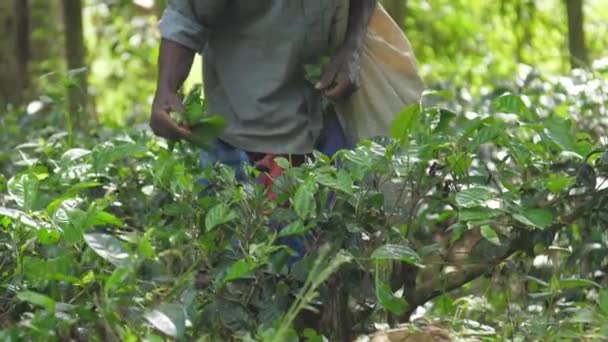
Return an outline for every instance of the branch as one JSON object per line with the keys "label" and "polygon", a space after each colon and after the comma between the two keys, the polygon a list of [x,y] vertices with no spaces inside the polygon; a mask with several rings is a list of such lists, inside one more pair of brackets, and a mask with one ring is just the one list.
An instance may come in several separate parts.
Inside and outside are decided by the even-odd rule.
{"label": "branch", "polygon": [[[495,267],[516,253],[523,252],[528,255],[532,255],[534,244],[538,241],[539,235],[554,234],[565,226],[572,224],[588,213],[590,209],[595,207],[599,199],[608,194],[608,189],[602,189],[580,195],[569,196],[562,201],[571,203],[571,210],[566,211],[564,207],[554,208],[553,210],[564,214],[556,217],[552,225],[544,230],[533,230],[512,219],[511,225],[516,233],[503,248],[491,248],[489,255],[476,255],[489,262],[464,264],[457,262],[448,263],[445,265],[455,267],[455,271],[446,274],[442,273],[420,285],[414,285],[403,282],[403,277],[398,277],[397,282],[391,287],[396,288],[402,287],[405,289],[404,296],[409,305],[409,310],[398,317],[399,321],[404,322],[409,320],[410,316],[416,308],[441,295],[455,290],[489,272],[493,272]],[[472,244],[467,254],[471,255],[476,244]],[[406,280],[412,277],[405,277]],[[405,272],[411,276],[410,272]]]}
{"label": "branch", "polygon": [[474,280],[495,267],[495,263],[490,265],[477,265],[464,267],[448,274],[443,275],[426,282],[419,287],[414,294],[408,301],[411,308],[415,308],[443,294],[461,287],[467,283]]}
{"label": "branch", "polygon": [[[464,266],[457,263],[450,264],[457,269],[449,274],[441,274],[434,278],[416,287],[416,291],[408,295],[406,299],[410,305],[410,310],[400,317],[400,320],[408,320],[410,315],[415,308],[443,294],[459,288],[488,272],[492,272],[496,266],[517,252],[531,250],[535,240],[529,236],[535,232],[530,230],[526,227],[518,225],[515,228],[520,234],[509,242],[509,248],[500,255],[488,257],[489,262],[482,264],[471,264]],[[572,223],[584,216],[593,203],[596,199],[595,197],[579,204],[559,222],[554,223],[548,230],[554,233],[565,225]]]}
{"label": "branch", "polygon": [[508,249],[502,249],[502,253],[498,255],[488,257],[489,261],[485,263],[478,263],[463,265],[456,263],[449,265],[455,267],[455,271],[445,274],[440,274],[436,277],[418,286],[415,292],[408,298],[408,302],[413,309],[443,294],[459,288],[469,282],[474,280],[488,272],[492,272],[494,268],[517,252],[526,250],[529,246],[528,245],[533,244],[533,239],[529,239],[527,232],[510,241]]}

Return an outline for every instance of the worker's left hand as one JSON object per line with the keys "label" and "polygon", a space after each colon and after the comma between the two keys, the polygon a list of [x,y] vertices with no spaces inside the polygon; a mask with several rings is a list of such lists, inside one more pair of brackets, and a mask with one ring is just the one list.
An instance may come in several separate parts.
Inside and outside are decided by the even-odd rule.
{"label": "worker's left hand", "polygon": [[354,49],[343,49],[334,57],[324,71],[320,80],[315,86],[316,89],[323,91],[326,96],[331,99],[336,100],[348,97],[357,90],[358,86],[360,65],[360,59],[358,51]]}

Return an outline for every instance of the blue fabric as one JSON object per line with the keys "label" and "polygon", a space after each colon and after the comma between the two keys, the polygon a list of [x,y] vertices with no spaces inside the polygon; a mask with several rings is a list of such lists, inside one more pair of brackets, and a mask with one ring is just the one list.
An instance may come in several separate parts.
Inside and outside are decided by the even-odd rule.
{"label": "blue fabric", "polygon": [[[214,148],[208,151],[201,152],[200,157],[200,163],[203,168],[211,166],[219,162],[234,169],[236,174],[237,181],[242,182],[247,182],[247,177],[245,173],[244,166],[250,163],[248,156],[246,152],[235,148],[219,139],[214,142]],[[209,185],[209,180],[201,180],[202,184]]]}
{"label": "blue fabric", "polygon": [[[247,152],[236,148],[220,140],[217,140],[213,149],[209,151],[203,151],[200,155],[200,163],[202,167],[207,167],[219,162],[233,168],[236,173],[236,179],[240,182],[244,182],[248,181],[244,168],[250,161]],[[316,148],[320,152],[331,157],[338,151],[349,147],[344,133],[337,117],[333,111],[325,114],[323,131]],[[298,237],[294,236],[280,239],[279,243],[288,247],[295,251],[296,255],[289,260],[290,265],[305,256],[306,252],[306,243],[307,237]],[[200,180],[204,185],[210,185],[208,180]],[[280,230],[285,225],[279,224],[276,229]]]}
{"label": "blue fabric", "polygon": [[346,137],[339,122],[338,118],[334,111],[325,114],[324,121],[324,128],[321,134],[320,140],[317,144],[316,149],[326,155],[331,157],[335,155],[339,150],[349,148]]}

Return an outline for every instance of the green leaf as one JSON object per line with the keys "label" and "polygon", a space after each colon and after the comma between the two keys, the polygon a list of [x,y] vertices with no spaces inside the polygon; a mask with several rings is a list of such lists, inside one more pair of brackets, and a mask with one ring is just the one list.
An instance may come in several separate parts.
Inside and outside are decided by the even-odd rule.
{"label": "green leaf", "polygon": [[305,233],[310,230],[310,227],[308,227],[300,220],[293,222],[288,225],[282,229],[281,229],[279,233],[279,237],[284,237],[296,235],[301,235]]}
{"label": "green leaf", "polygon": [[421,114],[421,104],[415,104],[405,108],[400,112],[392,123],[390,133],[392,137],[402,142],[407,142],[409,139],[409,135],[414,126],[418,124]]}
{"label": "green leaf", "polygon": [[481,221],[491,219],[501,214],[501,211],[485,207],[474,207],[470,208],[464,208],[459,211],[459,221]]}
{"label": "green leaf", "polygon": [[294,209],[297,215],[303,220],[305,220],[310,217],[314,217],[316,214],[316,202],[314,197],[313,186],[309,184],[304,184],[299,187],[295,194],[293,201]]}
{"label": "green leaf", "polygon": [[155,230],[154,228],[149,228],[140,239],[138,243],[138,251],[143,257],[151,259],[155,258],[156,254],[154,247],[151,241]]}
{"label": "green leaf", "polygon": [[600,291],[599,298],[599,306],[602,313],[606,316],[608,316],[608,289],[603,289],[605,290]]}
{"label": "green leaf", "polygon": [[454,300],[447,292],[439,297],[435,300],[434,309],[437,310],[439,315],[449,315],[453,314],[456,306]]}
{"label": "green leaf", "polygon": [[542,229],[546,228],[552,224],[553,220],[553,214],[549,210],[545,209],[525,208],[521,214],[517,214],[513,215],[513,218],[522,223],[529,226],[537,228]]}
{"label": "green leaf", "polygon": [[64,201],[75,197],[83,190],[96,187],[103,185],[102,183],[92,181],[90,182],[84,182],[78,183],[71,187],[66,192],[49,203],[46,208],[46,212],[51,216],[55,211]]}
{"label": "green leaf", "polygon": [[177,115],[179,118],[178,122],[183,123],[185,118],[185,122],[190,126],[198,124],[206,115],[206,107],[204,99],[202,97],[202,85],[197,83],[190,91],[187,95],[184,100],[184,110],[183,115]]}
{"label": "green leaf", "polygon": [[15,221],[18,221],[26,226],[34,228],[38,228],[39,224],[32,217],[25,213],[21,211],[15,209],[0,207],[0,217],[7,217]]}
{"label": "green leaf", "polygon": [[318,334],[315,330],[309,328],[305,328],[303,332],[303,337],[305,337],[307,342],[325,342],[326,340],[323,336]]}
{"label": "green leaf", "polygon": [[243,302],[232,300],[221,300],[217,302],[217,309],[216,313],[221,321],[223,326],[233,331],[250,330],[255,323],[254,322],[248,311],[244,306]]}
{"label": "green leaf", "polygon": [[237,214],[229,207],[225,204],[222,203],[217,205],[210,209],[206,215],[205,220],[205,226],[208,232],[209,231],[220,225],[225,224],[234,220],[237,218]]}
{"label": "green leaf", "polygon": [[320,79],[322,75],[322,68],[317,65],[306,64],[304,66],[306,78],[309,82],[313,83],[317,83]]}
{"label": "green leaf", "polygon": [[587,308],[578,308],[574,314],[573,317],[568,320],[569,323],[574,324],[590,324],[598,322],[595,318],[595,316],[594,312]]}
{"label": "green leaf", "polygon": [[190,127],[191,131],[191,134],[189,138],[190,142],[199,147],[204,148],[208,147],[212,141],[220,136],[227,127],[227,121],[223,117],[219,116],[208,116],[198,120],[197,124]]}
{"label": "green leaf", "polygon": [[438,123],[434,130],[434,133],[442,132],[446,132],[449,129],[451,121],[457,117],[457,114],[452,111],[449,110],[444,108],[440,108],[438,109],[440,117],[440,118]]}
{"label": "green leaf", "polygon": [[452,134],[456,136],[460,140],[464,140],[470,137],[475,133],[482,127],[483,123],[482,119],[477,117],[471,120],[467,120],[459,124],[456,129]]}
{"label": "green leaf", "polygon": [[543,121],[543,125],[546,136],[554,143],[562,149],[566,151],[575,151],[575,142],[573,134],[571,131],[571,121],[554,117]]}
{"label": "green leaf", "polygon": [[94,181],[90,181],[88,182],[84,182],[78,183],[72,186],[68,189],[67,193],[72,194],[74,195],[78,193],[82,190],[101,186],[103,183],[98,182]]}
{"label": "green leaf", "polygon": [[129,265],[132,261],[130,253],[120,241],[112,235],[103,233],[88,233],[84,235],[84,239],[88,246],[97,254],[104,259],[119,267]]}
{"label": "green leaf", "polygon": [[501,244],[500,240],[496,232],[488,225],[482,225],[480,229],[481,235],[492,244],[500,246]]}
{"label": "green leaf", "polygon": [[592,287],[601,288],[602,286],[597,283],[590,280],[584,279],[560,279],[558,284],[558,288],[564,290],[562,289],[581,288],[585,288]]}
{"label": "green leaf", "polygon": [[545,185],[552,193],[556,194],[560,193],[568,188],[575,183],[575,179],[573,177],[565,176],[560,176],[553,174],[545,181]]}
{"label": "green leaf", "polygon": [[470,151],[476,151],[482,145],[491,141],[493,141],[498,137],[502,135],[504,131],[503,132],[502,128],[496,125],[493,125],[484,127],[477,132],[474,136],[471,143],[470,147]]}
{"label": "green leaf", "polygon": [[186,106],[185,107],[185,111],[184,115],[188,125],[195,125],[200,123],[204,119],[205,115],[205,106],[201,99],[199,103],[192,103]]}
{"label": "green leaf", "polygon": [[537,284],[542,287],[549,287],[549,283],[541,279],[529,275],[525,277],[527,278],[526,279]]}
{"label": "green leaf", "polygon": [[305,78],[311,83],[315,84],[321,79],[324,70],[331,60],[328,56],[324,56],[320,58],[318,63],[314,64],[305,64],[304,67]]}
{"label": "green leaf", "polygon": [[175,339],[180,340],[184,335],[186,327],[186,315],[181,305],[172,303],[165,303],[158,308],[145,314],[144,318],[159,331],[168,336]]}
{"label": "green leaf", "polygon": [[24,173],[15,176],[10,179],[7,184],[8,192],[9,194],[23,210],[27,212],[32,210],[35,203],[37,201],[40,183],[36,175],[29,173]]}
{"label": "green leaf", "polygon": [[93,164],[95,170],[103,170],[115,161],[147,153],[147,146],[143,144],[138,144],[131,142],[109,142],[105,144],[100,145],[93,150]]}
{"label": "green leaf", "polygon": [[492,108],[495,112],[517,114],[520,118],[528,120],[534,120],[533,114],[523,101],[521,97],[510,94],[505,94],[495,99],[492,103]]}
{"label": "green leaf", "polygon": [[412,249],[410,247],[403,245],[391,244],[387,244],[378,248],[372,253],[371,258],[375,260],[396,260],[411,264],[420,266],[422,262],[422,258]]}
{"label": "green leaf", "polygon": [[530,298],[539,300],[543,300],[554,297],[556,294],[555,292],[551,291],[541,291],[543,292],[529,293],[528,295]]}
{"label": "green leaf", "polygon": [[93,225],[95,226],[102,225],[113,225],[122,228],[124,228],[124,224],[119,218],[112,214],[104,211],[102,211],[97,213],[94,219]]}
{"label": "green leaf", "polygon": [[492,189],[488,187],[482,186],[478,186],[466,189],[456,194],[456,200],[457,204],[461,207],[468,208],[476,207],[491,199],[495,198],[496,196]]}
{"label": "green leaf", "polygon": [[72,148],[74,149],[70,149],[63,153],[61,157],[62,160],[70,161],[74,161],[82,158],[91,154],[93,152],[87,149],[77,148]]}
{"label": "green leaf", "polygon": [[29,291],[24,291],[17,294],[17,298],[22,301],[28,302],[32,304],[43,308],[51,312],[55,311],[56,304],[54,300],[46,295],[35,292]]}
{"label": "green leaf", "polygon": [[337,171],[335,176],[330,172],[321,172],[316,175],[316,179],[318,183],[334,190],[338,190],[343,192],[347,194],[353,194],[353,188],[354,182],[352,178],[348,172],[342,169]]}
{"label": "green leaf", "polygon": [[342,169],[340,169],[337,173],[337,189],[342,191],[348,194],[353,194],[353,190],[354,182],[350,174],[346,171]]}
{"label": "green leaf", "polygon": [[471,165],[473,158],[466,152],[456,153],[448,156],[448,160],[450,167],[457,176],[462,177],[466,175],[468,170]]}
{"label": "green leaf", "polygon": [[105,296],[109,298],[117,295],[126,293],[132,285],[135,270],[131,267],[127,266],[128,267],[119,267],[114,270],[111,275],[106,277],[104,282],[104,286],[103,288]]}
{"label": "green leaf", "polygon": [[403,298],[395,296],[389,287],[376,276],[375,289],[376,287],[376,296],[379,302],[383,308],[397,315],[403,314],[408,308],[408,304]]}
{"label": "green leaf", "polygon": [[61,235],[61,234],[59,230],[52,228],[41,227],[38,231],[37,237],[39,242],[43,245],[50,245],[55,244],[60,241]]}
{"label": "green leaf", "polygon": [[237,261],[230,266],[227,270],[223,280],[224,283],[243,278],[250,274],[250,273],[254,271],[257,266],[255,262],[249,258],[245,258]]}
{"label": "green leaf", "polygon": [[287,159],[283,157],[278,157],[274,159],[274,162],[278,165],[283,169],[286,170],[290,168],[291,166],[291,164],[288,159]]}

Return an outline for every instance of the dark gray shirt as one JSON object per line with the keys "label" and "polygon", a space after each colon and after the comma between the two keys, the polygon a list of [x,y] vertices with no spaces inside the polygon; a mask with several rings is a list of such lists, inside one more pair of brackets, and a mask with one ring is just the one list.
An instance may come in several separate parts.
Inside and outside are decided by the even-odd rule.
{"label": "dark gray shirt", "polygon": [[[327,51],[337,4],[335,0],[173,0],[162,17],[160,27],[163,38],[182,44],[204,55],[204,87],[208,110],[212,114],[221,115],[230,123],[222,138],[231,145],[247,151],[281,154],[299,154],[311,152],[322,128],[322,112],[320,96],[304,76],[303,64],[314,62]],[[224,1],[228,5],[213,28],[206,27],[202,18],[216,10],[217,4]]]}

